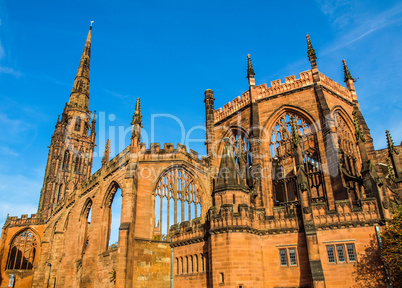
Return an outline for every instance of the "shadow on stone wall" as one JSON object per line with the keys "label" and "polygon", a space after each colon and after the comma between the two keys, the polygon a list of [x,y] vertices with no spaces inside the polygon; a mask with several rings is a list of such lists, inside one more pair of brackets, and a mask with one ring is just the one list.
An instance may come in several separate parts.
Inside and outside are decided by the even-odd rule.
{"label": "shadow on stone wall", "polygon": [[384,267],[381,258],[377,240],[375,235],[372,235],[372,240],[370,241],[370,245],[366,247],[364,254],[359,253],[358,258],[358,262],[353,273],[354,275],[356,284],[352,287],[357,288],[376,288],[387,287]]}

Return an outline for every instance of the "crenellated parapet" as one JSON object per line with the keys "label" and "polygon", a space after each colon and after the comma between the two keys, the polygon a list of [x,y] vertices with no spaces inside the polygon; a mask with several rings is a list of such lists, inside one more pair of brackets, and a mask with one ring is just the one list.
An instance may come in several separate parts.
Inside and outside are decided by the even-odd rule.
{"label": "crenellated parapet", "polygon": [[337,83],[330,78],[321,73],[319,73],[321,82],[322,85],[336,94],[341,97],[347,100],[352,101],[353,101],[353,96],[350,90]]}
{"label": "crenellated parapet", "polygon": [[318,203],[312,207],[312,212],[314,219],[314,221],[318,229],[333,229],[350,227],[367,226],[380,223],[381,217],[377,204],[377,200],[373,198],[366,198],[361,200],[360,207],[355,207],[347,200],[336,201],[336,211],[328,211],[322,203]]}
{"label": "crenellated parapet", "polygon": [[27,226],[32,225],[36,225],[45,224],[45,223],[42,219],[37,217],[37,214],[33,214],[29,217],[28,218],[28,214],[22,214],[21,217],[15,216],[7,216],[7,218],[4,225],[4,228],[9,227]]}
{"label": "crenellated parapet", "polygon": [[[297,89],[299,89],[313,84],[313,80],[311,71],[310,70],[299,73],[299,79],[296,79],[295,75],[285,77],[285,83],[281,83],[281,79],[271,81],[271,86],[269,87],[265,84],[258,85],[253,88],[253,100],[259,100],[263,99]],[[220,121],[230,115],[238,111],[247,106],[250,102],[250,94],[248,90],[246,92],[226,104],[221,108],[215,110],[215,123]]]}

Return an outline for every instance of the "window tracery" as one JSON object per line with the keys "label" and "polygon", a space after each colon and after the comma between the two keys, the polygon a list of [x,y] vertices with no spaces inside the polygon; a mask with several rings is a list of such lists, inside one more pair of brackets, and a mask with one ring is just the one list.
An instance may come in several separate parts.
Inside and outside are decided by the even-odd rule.
{"label": "window tracery", "polygon": [[171,225],[183,222],[184,221],[190,221],[193,219],[201,216],[201,192],[199,187],[191,174],[181,167],[174,167],[162,173],[155,190],[155,224],[159,229],[159,235],[167,235]]}
{"label": "window tracery", "polygon": [[8,261],[7,265],[7,269],[29,270],[33,269],[33,264],[35,260],[35,257],[38,245],[37,240],[33,232],[27,229],[18,234],[13,240],[10,246],[10,252]]}
{"label": "window tracery", "polygon": [[298,198],[296,180],[296,169],[292,151],[291,122],[293,116],[295,120],[296,129],[300,137],[300,142],[303,155],[305,169],[308,175],[312,202],[322,202],[325,198],[325,192],[323,182],[322,166],[319,160],[320,159],[317,140],[316,133],[312,125],[303,117],[295,113],[285,111],[280,115],[275,123],[271,128],[270,137],[270,153],[272,164],[272,168],[275,205],[286,205],[298,204]]}
{"label": "window tracery", "polygon": [[359,183],[360,172],[358,168],[361,164],[360,156],[357,150],[354,134],[352,132],[344,118],[337,110],[334,114],[334,118],[337,131],[338,139],[339,155],[340,167],[346,187],[351,193],[352,198],[356,200],[360,198],[361,190],[361,186]]}

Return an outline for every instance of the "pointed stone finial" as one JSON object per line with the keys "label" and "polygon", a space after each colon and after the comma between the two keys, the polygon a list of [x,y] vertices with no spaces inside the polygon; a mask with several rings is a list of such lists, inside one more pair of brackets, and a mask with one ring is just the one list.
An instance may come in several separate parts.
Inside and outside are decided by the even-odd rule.
{"label": "pointed stone finial", "polygon": [[291,116],[291,134],[292,140],[294,147],[295,147],[299,146],[300,142],[300,137],[297,130],[297,125],[294,116]]}
{"label": "pointed stone finial", "polygon": [[344,77],[344,82],[348,82],[346,81],[350,80],[354,81],[354,79],[351,74],[345,60],[343,58],[342,63],[343,61]]}
{"label": "pointed stone finial", "polygon": [[364,136],[363,132],[360,125],[359,125],[357,117],[357,113],[358,112],[354,111],[351,113],[353,114],[353,118],[355,129],[356,144],[357,143],[361,142],[359,141],[365,142],[366,140]]}
{"label": "pointed stone finial", "polygon": [[140,103],[140,98],[137,98],[135,112],[132,120],[131,125],[139,125],[142,129],[142,119]]}
{"label": "pointed stone finial", "polygon": [[315,59],[317,58],[316,55],[315,51],[312,45],[310,38],[311,37],[307,34],[306,36],[307,40],[308,51],[307,52],[309,57],[314,57]]}
{"label": "pointed stone finial", "polygon": [[110,154],[110,139],[107,139],[107,140],[104,153],[102,161],[101,160],[102,166],[103,166],[109,162]]}
{"label": "pointed stone finial", "polygon": [[247,58],[247,78],[254,78],[255,74],[254,71],[251,61],[250,53],[249,55],[248,53]]}
{"label": "pointed stone finial", "polygon": [[95,21],[90,21],[90,30],[92,30],[92,26],[94,22]]}
{"label": "pointed stone finial", "polygon": [[394,155],[392,154],[396,154],[399,155],[398,151],[397,151],[395,146],[394,145],[392,138],[388,130],[386,130],[387,143],[388,151],[390,157]]}

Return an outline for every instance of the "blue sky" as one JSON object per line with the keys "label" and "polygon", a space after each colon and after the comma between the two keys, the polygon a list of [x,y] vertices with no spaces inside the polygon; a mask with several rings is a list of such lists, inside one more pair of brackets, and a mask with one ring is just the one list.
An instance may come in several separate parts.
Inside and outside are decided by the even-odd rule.
{"label": "blue sky", "polygon": [[[201,128],[205,120],[203,98],[203,92],[209,88],[215,91],[215,109],[222,106],[247,90],[246,67],[246,54],[251,54],[258,85],[283,78],[310,69],[307,57],[305,35],[310,34],[318,59],[319,71],[343,85],[342,59],[346,59],[353,77],[359,77],[356,88],[361,108],[371,131],[376,149],[385,148],[385,129],[389,129],[397,145],[402,139],[402,127],[399,123],[402,87],[402,1],[285,1],[187,1],[30,1],[0,0],[0,224],[4,223],[7,214],[35,213],[43,180],[50,139],[57,119],[69,97],[90,23],[93,19],[90,101],[90,110],[97,110],[104,123],[98,129],[99,138],[95,153],[102,154],[107,136],[113,139],[112,156],[116,154],[128,143],[129,135],[124,139],[117,139],[118,131],[129,129],[136,98],[141,98],[145,134],[149,135],[153,118],[155,135],[153,142],[168,143],[181,143],[181,129],[198,141],[187,145],[201,154],[205,153],[203,142],[204,132]],[[100,166],[101,154],[95,158],[94,173]]]}

